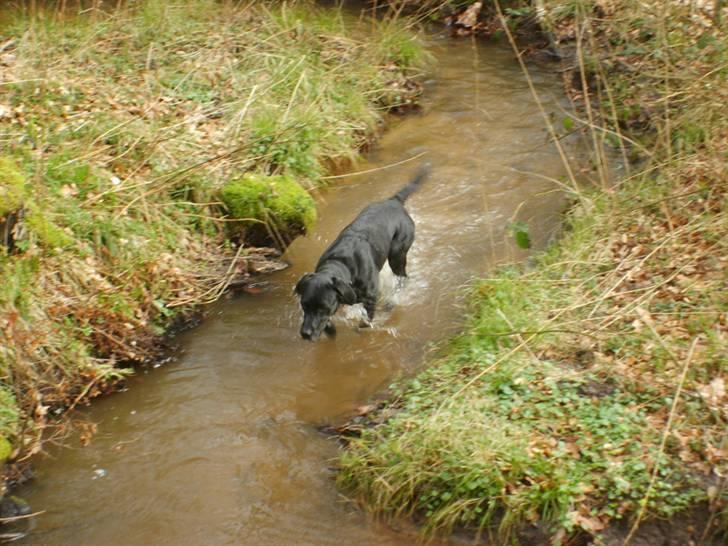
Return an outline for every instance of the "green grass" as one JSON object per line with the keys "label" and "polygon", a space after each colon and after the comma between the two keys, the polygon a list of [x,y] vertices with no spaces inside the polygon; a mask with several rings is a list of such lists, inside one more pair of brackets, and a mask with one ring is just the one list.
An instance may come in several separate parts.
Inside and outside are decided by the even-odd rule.
{"label": "green grass", "polygon": [[10,114],[0,119],[4,150],[0,163],[0,219],[15,214],[14,252],[0,247],[0,364],[2,387],[14,395],[0,399],[0,409],[17,416],[25,438],[0,426],[0,434],[20,447],[19,455],[35,447],[52,414],[101,393],[132,371],[127,364],[155,358],[157,338],[177,316],[218,296],[225,282],[223,273],[235,250],[228,239],[229,212],[222,202],[227,184],[249,182],[248,194],[262,189],[253,182],[272,175],[297,191],[292,208],[304,204],[299,224],[290,219],[290,208],[257,210],[258,220],[271,223],[273,230],[310,228],[316,215],[308,192],[332,166],[351,163],[400,100],[416,100],[416,84],[406,97],[392,95],[393,79],[414,79],[424,65],[425,56],[415,33],[396,21],[362,23],[348,20],[337,9],[321,9],[308,2],[243,5],[206,0],[136,2],[117,10],[61,14],[52,9],[28,9],[6,24],[3,35],[14,40],[0,95]]}

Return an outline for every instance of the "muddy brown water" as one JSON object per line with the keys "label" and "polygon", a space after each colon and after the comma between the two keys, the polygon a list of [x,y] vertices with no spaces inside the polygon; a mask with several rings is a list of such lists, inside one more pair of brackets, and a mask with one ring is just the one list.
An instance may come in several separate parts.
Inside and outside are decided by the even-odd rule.
{"label": "muddy brown water", "polygon": [[[399,376],[421,367],[429,345],[455,332],[462,316],[461,287],[500,261],[525,258],[526,253],[516,248],[505,226],[512,218],[528,223],[535,248],[542,247],[557,230],[565,199],[545,177],[561,178],[566,174],[555,148],[548,143],[544,123],[511,51],[501,46],[435,38],[432,44],[439,63],[426,87],[423,112],[395,121],[358,170],[378,169],[424,153],[420,160],[343,179],[319,194],[319,224],[310,236],[295,241],[285,256],[292,266],[265,279],[269,287],[259,295],[243,295],[215,304],[202,325],[176,338],[179,347],[173,362],[135,375],[126,391],[95,402],[85,415],[99,426],[91,445],[55,448],[35,462],[35,479],[17,491],[38,512],[20,543],[57,545],[206,544],[278,545],[406,545],[415,543],[415,535],[372,521],[336,490],[332,465],[338,449],[336,441],[321,433],[318,427],[345,419]],[[312,269],[324,248],[367,202],[392,195],[425,158],[434,168],[428,183],[407,204],[417,226],[417,238],[410,255],[408,284],[394,296],[396,308],[379,316],[373,329],[360,332],[346,316],[338,321],[338,337],[309,344],[298,337],[300,314],[292,289],[299,276]],[[553,65],[529,67],[546,109],[560,119],[565,102]]]}

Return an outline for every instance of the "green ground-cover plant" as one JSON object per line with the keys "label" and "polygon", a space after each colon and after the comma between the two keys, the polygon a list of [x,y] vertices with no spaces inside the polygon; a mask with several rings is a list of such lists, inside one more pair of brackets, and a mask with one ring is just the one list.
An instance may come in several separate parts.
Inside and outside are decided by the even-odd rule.
{"label": "green ground-cover plant", "polygon": [[[341,459],[340,484],[368,507],[390,516],[415,515],[431,533],[463,526],[496,534],[496,541],[514,540],[515,533],[536,523],[557,544],[584,533],[598,538],[620,519],[628,529],[619,542],[629,543],[647,520],[668,518],[694,507],[703,517],[691,522],[692,541],[716,540],[728,527],[725,475],[728,462],[728,370],[727,211],[728,170],[725,153],[728,133],[725,30],[715,12],[675,2],[591,1],[545,2],[529,5],[563,50],[572,73],[566,86],[577,108],[559,130],[583,130],[593,145],[594,182],[589,190],[577,179],[564,186],[576,198],[560,241],[525,266],[505,268],[474,284],[468,293],[471,309],[462,334],[449,342],[425,371],[394,386],[392,400],[372,422],[385,421],[353,440]],[[620,180],[610,177],[610,154],[634,161]],[[502,10],[503,18],[524,16]]]}
{"label": "green ground-cover plant", "polygon": [[[569,309],[570,305],[601,296],[600,286],[584,282],[599,277],[608,260],[594,260],[594,247],[606,233],[604,224],[614,212],[611,198],[595,197],[588,217],[574,217],[564,239],[531,269],[509,269],[474,285],[469,294],[473,307],[464,332],[443,349],[445,355],[413,380],[397,385],[392,403],[396,417],[354,439],[342,458],[341,485],[358,493],[370,506],[391,514],[424,514],[429,530],[452,529],[454,525],[495,528],[503,535],[530,523],[540,522],[553,532],[584,530],[597,534],[609,521],[633,515],[644,498],[649,515],[665,518],[708,497],[705,474],[710,450],[721,450],[725,423],[701,396],[687,396],[680,420],[671,431],[675,441],[660,451],[663,430],[654,424],[670,412],[676,367],[650,330],[635,331],[633,322],[613,308],[590,320],[591,306]],[[713,339],[704,339],[704,357],[687,375],[696,389],[725,372],[722,355],[726,342],[713,331]],[[599,345],[579,332],[599,332],[607,320],[619,321],[620,326],[600,335]],[[643,187],[631,203],[649,202],[659,190]],[[673,348],[687,349],[686,340],[672,340]],[[651,470],[659,468],[657,481],[651,481]],[[656,294],[652,306],[663,310]],[[683,310],[688,316],[696,311],[693,305]],[[613,369],[628,362],[632,370]],[[725,298],[711,305],[726,306]],[[711,288],[719,294],[719,280]],[[711,327],[698,331],[711,335]]]}
{"label": "green ground-cover plant", "polygon": [[[362,22],[308,2],[250,3],[157,0],[125,3],[102,12],[103,4],[80,12],[73,2],[66,12],[32,3],[16,14],[2,11],[0,107],[0,223],[12,214],[12,248],[0,245],[0,382],[9,396],[0,398],[0,414],[18,415],[18,427],[0,424],[0,435],[12,442],[15,457],[40,448],[38,440],[50,416],[102,392],[131,371],[126,362],[142,362],[155,355],[156,340],[177,316],[196,305],[216,300],[229,280],[230,259],[244,259],[245,251],[226,240],[234,211],[223,206],[224,188],[230,181],[257,181],[245,173],[263,173],[289,182],[298,192],[292,208],[302,205],[295,229],[310,228],[316,215],[307,191],[321,184],[328,169],[356,159],[359,149],[375,135],[389,109],[398,106],[391,88],[416,76],[426,60],[413,30],[394,20]],[[290,208],[257,210],[258,221],[274,223],[273,233],[288,225]],[[399,100],[415,100],[418,88],[414,84]]]}

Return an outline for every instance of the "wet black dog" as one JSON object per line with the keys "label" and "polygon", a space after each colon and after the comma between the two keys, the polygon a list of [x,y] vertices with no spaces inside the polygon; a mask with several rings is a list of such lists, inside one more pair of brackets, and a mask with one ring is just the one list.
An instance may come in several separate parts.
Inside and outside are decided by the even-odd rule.
{"label": "wet black dog", "polygon": [[300,334],[304,339],[315,340],[323,331],[333,336],[336,331],[330,319],[342,304],[351,305],[362,302],[371,322],[374,317],[379,288],[379,273],[386,259],[395,275],[406,277],[406,255],[414,240],[415,232],[414,222],[404,207],[405,200],[421,185],[428,173],[428,167],[422,167],[410,182],[389,199],[371,204],[364,208],[352,223],[348,225],[322,255],[314,273],[304,274],[294,289],[299,296],[304,315]]}

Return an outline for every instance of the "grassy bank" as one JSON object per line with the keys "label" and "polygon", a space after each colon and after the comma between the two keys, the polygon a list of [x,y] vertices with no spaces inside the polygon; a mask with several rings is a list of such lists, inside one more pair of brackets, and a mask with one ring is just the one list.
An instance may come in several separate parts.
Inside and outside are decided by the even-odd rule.
{"label": "grassy bank", "polygon": [[[574,200],[561,241],[527,265],[504,268],[472,284],[468,292],[469,314],[463,333],[448,343],[420,375],[395,385],[391,401],[373,421],[380,423],[353,440],[341,458],[340,485],[370,509],[390,517],[414,516],[431,533],[465,527],[493,535],[496,543],[508,543],[538,527],[542,542],[626,544],[655,529],[649,522],[673,520],[644,544],[662,543],[666,536],[685,544],[707,542],[728,530],[726,479],[728,471],[728,398],[724,387],[728,376],[728,182],[727,39],[716,12],[685,3],[610,1],[509,3],[508,26],[512,29],[537,19],[567,56],[565,81],[579,113],[564,120],[558,131],[583,130],[594,146],[595,187],[583,188],[568,180]],[[610,181],[605,174],[610,153],[632,160],[631,170],[623,179]],[[699,518],[677,519],[697,508]]]}
{"label": "grassy bank", "polygon": [[252,235],[294,235],[312,226],[316,214],[307,191],[325,182],[324,176],[335,166],[351,162],[379,128],[387,111],[416,101],[417,85],[412,81],[423,61],[422,49],[411,32],[392,19],[362,24],[345,20],[340,12],[303,2],[242,4],[209,0],[178,2],[154,0],[112,10],[32,10],[33,3],[15,15],[5,10],[0,35],[0,415],[0,461],[21,460],[41,448],[40,440],[57,414],[104,391],[132,371],[129,364],[154,358],[160,337],[173,321],[195,306],[216,300],[232,277],[247,274],[245,241]]}

